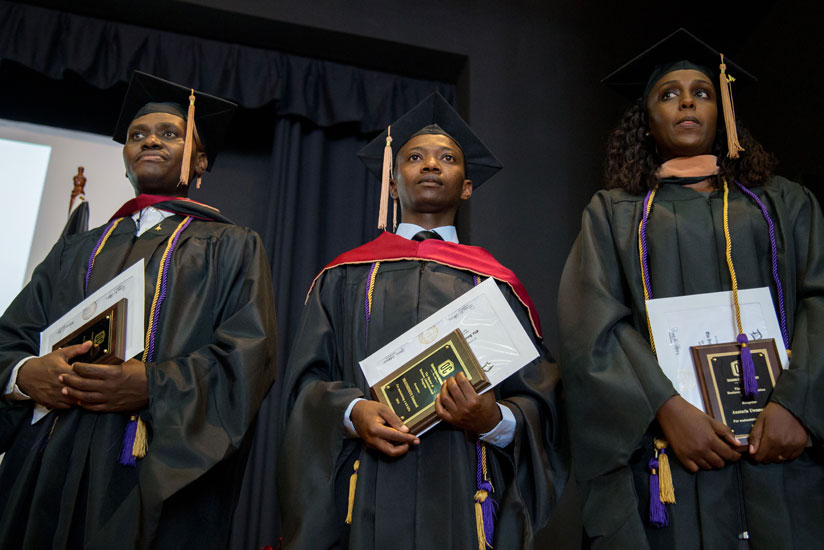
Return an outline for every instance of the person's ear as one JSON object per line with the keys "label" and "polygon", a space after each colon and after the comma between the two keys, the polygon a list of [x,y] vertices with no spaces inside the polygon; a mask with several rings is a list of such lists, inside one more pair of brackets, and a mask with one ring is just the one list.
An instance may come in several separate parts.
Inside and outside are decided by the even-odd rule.
{"label": "person's ear", "polygon": [[471,197],[473,189],[473,184],[471,180],[467,179],[463,182],[460,198],[463,200],[467,200]]}
{"label": "person's ear", "polygon": [[195,174],[198,176],[202,176],[205,172],[208,166],[208,159],[204,151],[197,151],[195,160],[194,164]]}

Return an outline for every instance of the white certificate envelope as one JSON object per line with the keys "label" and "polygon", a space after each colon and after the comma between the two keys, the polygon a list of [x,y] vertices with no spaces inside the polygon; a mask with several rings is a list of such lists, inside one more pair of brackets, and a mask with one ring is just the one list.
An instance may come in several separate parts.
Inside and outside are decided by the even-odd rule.
{"label": "white certificate envelope", "polygon": [[[735,341],[738,333],[731,292],[718,292],[669,298],[655,299],[647,301],[647,308],[660,367],[682,397],[697,408],[706,412],[690,350],[691,346],[731,342]],[[774,338],[782,367],[786,369],[789,362],[769,289],[764,287],[738,291],[741,319],[744,332],[750,340]]]}
{"label": "white certificate envelope", "polygon": [[143,332],[144,310],[144,259],[140,260],[115,277],[80,303],[40,333],[40,356],[50,353],[54,345],[75,330],[82,326],[98,312],[102,312],[122,299],[126,298],[126,334],[125,359],[130,359],[144,350]]}
{"label": "white certificate envelope", "polygon": [[490,385],[486,392],[539,356],[537,349],[517,318],[498,287],[494,279],[489,278],[361,361],[360,365],[369,386],[373,386],[442,337],[459,328],[488,378]]}

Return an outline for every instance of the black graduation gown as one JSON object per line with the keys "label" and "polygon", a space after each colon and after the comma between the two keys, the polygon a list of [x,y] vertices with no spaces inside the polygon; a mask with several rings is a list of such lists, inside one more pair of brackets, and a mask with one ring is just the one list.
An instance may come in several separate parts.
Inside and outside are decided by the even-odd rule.
{"label": "black graduation gown", "polygon": [[[169,272],[167,296],[160,315],[154,360],[146,365],[150,405],[140,413],[150,432],[149,453],[132,468],[117,463],[129,414],[90,412],[78,407],[52,412],[36,424],[30,425],[32,402],[4,403],[1,441],[9,446],[0,468],[0,539],[4,548],[140,548],[224,548],[240,482],[247,436],[261,401],[275,376],[276,338],[271,278],[265,253],[258,235],[196,205],[184,204],[178,210],[222,221],[194,220],[180,235]],[[0,319],[0,381],[6,386],[12,367],[25,356],[38,355],[39,332],[142,255],[146,260],[146,318],[153,298],[160,260],[169,236],[183,217],[174,215],[135,239],[135,225],[129,217],[122,221],[96,258],[87,293],[83,288],[89,257],[104,228],[61,238],[33,274],[32,279]]]}
{"label": "black graduation gown", "polygon": [[[670,453],[677,503],[668,506],[670,526],[659,530],[649,526],[648,462],[653,454],[653,433],[661,433],[653,414],[676,390],[658,366],[649,344],[638,252],[638,229],[644,198],[616,190],[598,192],[583,214],[582,228],[564,269],[559,296],[561,366],[565,384],[574,462],[583,506],[583,522],[594,548],[730,549],[739,547],[738,533],[748,529],[752,550],[807,549],[824,545],[824,401],[819,397],[824,390],[824,220],[818,205],[807,189],[781,178],[774,178],[765,186],[751,189],[764,202],[775,225],[779,268],[793,353],[790,368],[783,373],[771,397],[798,417],[813,437],[814,446],[796,460],[785,464],[759,465],[745,457],[738,464],[692,474],[683,469],[674,454]],[[651,285],[655,298],[731,290],[731,280],[726,263],[721,191],[707,196],[688,188],[664,184],[656,194],[647,231]],[[729,195],[729,220],[734,265],[740,289],[769,286],[775,302],[776,290],[771,271],[768,226],[755,202],[733,186]]]}
{"label": "black graduation gown", "polygon": [[[370,264],[340,266],[327,270],[318,280],[309,297],[284,376],[284,393],[281,399],[285,436],[278,466],[278,486],[285,549],[321,549],[336,548],[401,550],[443,548],[466,550],[478,548],[473,497],[476,490],[475,436],[443,423],[421,436],[421,444],[396,460],[365,448],[360,439],[346,438],[343,423],[344,411],[352,399],[370,395],[358,362],[474,286],[472,273],[432,262],[404,260],[381,263],[377,273],[367,342],[364,302]],[[501,503],[494,536],[495,549],[531,548],[534,533],[545,524],[567,476],[556,392],[559,388],[556,365],[547,361],[545,349],[540,345],[541,357],[504,382],[496,391],[497,398],[512,410],[518,425],[513,443],[503,449],[487,444],[489,465],[497,503]],[[354,461],[359,457],[360,465],[351,528],[345,525],[349,479]],[[504,283],[499,285],[527,331],[533,333],[524,308]]]}

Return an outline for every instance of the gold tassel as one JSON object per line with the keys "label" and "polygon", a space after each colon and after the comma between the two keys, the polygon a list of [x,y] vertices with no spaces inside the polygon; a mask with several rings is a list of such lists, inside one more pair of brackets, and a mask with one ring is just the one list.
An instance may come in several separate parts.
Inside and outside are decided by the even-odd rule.
{"label": "gold tassel", "polygon": [[196,188],[199,189],[200,189],[202,181],[202,175],[198,175],[197,178]]}
{"label": "gold tassel", "polygon": [[142,458],[146,455],[148,447],[148,436],[146,424],[140,417],[137,417],[137,423],[134,444],[133,443],[132,453],[135,458]]}
{"label": "gold tassel", "polygon": [[484,529],[482,506],[481,506],[488,496],[488,492],[485,490],[479,490],[474,494],[475,504],[474,503],[475,512],[476,526],[479,550],[486,550],[486,537]]}
{"label": "gold tassel", "polygon": [[345,523],[349,526],[352,522],[352,518],[357,480],[360,461],[356,460],[353,467],[353,472],[350,477],[347,514],[346,516]]}
{"label": "gold tassel", "polygon": [[728,147],[728,156],[734,159],[739,157],[739,152],[744,150],[739,143],[735,118],[734,108],[731,91],[731,83],[736,79],[726,74],[726,67],[723,54],[721,54],[720,75],[720,86],[723,112],[726,130]]}
{"label": "gold tassel", "polygon": [[659,489],[661,502],[671,504],[676,502],[672,477],[671,470],[667,454],[664,450],[669,445],[666,441],[656,437],[654,441],[658,460]]}
{"label": "gold tassel", "polygon": [[397,222],[398,198],[394,198],[396,199],[393,199],[393,232],[396,231],[398,223]]}
{"label": "gold tassel", "polygon": [[390,134],[391,126],[387,126],[387,132],[386,145],[384,150],[384,154],[381,181],[381,190],[379,214],[378,229],[386,229],[386,221],[388,213],[389,187],[393,158],[391,146],[392,139]]}
{"label": "gold tassel", "polygon": [[184,143],[184,148],[179,185],[188,185],[193,142],[194,124],[195,100],[194,90],[191,89],[186,125],[186,131]]}

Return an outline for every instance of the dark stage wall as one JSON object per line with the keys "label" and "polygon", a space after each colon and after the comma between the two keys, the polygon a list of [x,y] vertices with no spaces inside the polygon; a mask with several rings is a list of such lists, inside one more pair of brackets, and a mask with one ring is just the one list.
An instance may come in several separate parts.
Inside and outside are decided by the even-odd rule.
{"label": "dark stage wall", "polygon": [[[287,2],[262,0],[191,0],[167,3],[173,12],[157,25],[167,30],[171,16],[178,32],[291,50],[295,53],[324,57],[324,39],[302,42],[300,33],[288,34],[290,24],[343,33],[329,36],[328,57],[371,68],[456,82],[460,109],[504,165],[504,170],[474,195],[460,222],[464,240],[485,247],[520,276],[541,313],[547,345],[551,351],[557,350],[556,292],[564,261],[579,228],[580,213],[600,184],[602,153],[608,133],[626,106],[620,97],[598,84],[600,79],[630,57],[682,25],[712,44],[761,79],[755,88],[735,90],[736,112],[762,143],[782,161],[778,172],[808,185],[819,194],[824,174],[822,155],[814,153],[824,118],[817,106],[824,79],[815,62],[821,58],[822,42],[816,23],[821,17],[800,1],[698,4],[564,1],[419,0],[415,2],[384,0],[321,0]],[[580,531],[573,490],[544,538],[555,549],[579,548]],[[146,26],[152,15],[120,7],[79,2],[63,8]],[[214,18],[215,10],[262,24],[249,26],[246,35]],[[241,197],[234,207],[230,198],[212,190],[213,202],[233,213],[245,204],[254,209],[254,197]],[[451,55],[423,55],[418,49],[406,53],[401,45],[438,50]],[[383,39],[385,47],[370,48],[358,39]],[[264,23],[287,24],[283,34],[271,35],[273,28]],[[341,47],[350,35],[352,51]],[[255,162],[255,151],[249,150],[248,161]]]}
{"label": "dark stage wall", "polygon": [[[824,119],[811,100],[822,87],[824,77],[809,61],[819,58],[824,47],[808,2],[719,2],[710,7],[652,2],[420,0],[414,3],[388,0],[273,2],[262,0],[187,0],[192,4],[268,19],[439,50],[467,56],[467,70],[458,83],[463,112],[504,165],[504,170],[473,196],[467,225],[469,241],[487,248],[522,279],[541,312],[548,348],[557,349],[556,292],[565,257],[578,231],[580,212],[600,185],[602,151],[607,135],[625,107],[622,99],[599,84],[600,79],[629,58],[678,27],[685,26],[759,77],[759,86],[736,93],[737,114],[764,144],[781,158],[780,173],[813,186],[824,177],[824,160],[809,147],[820,140],[820,126]],[[396,71],[418,70],[414,57],[394,59]],[[381,50],[368,53],[376,64],[381,62]],[[444,70],[433,62],[432,71]]]}

